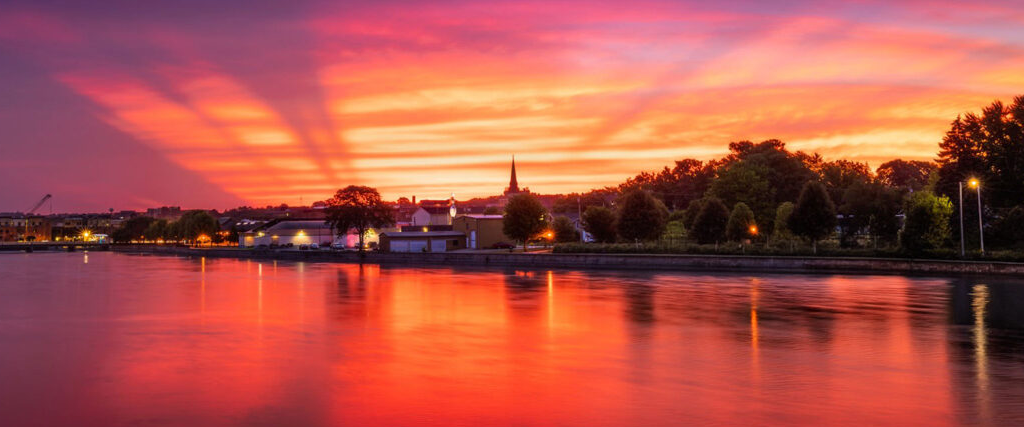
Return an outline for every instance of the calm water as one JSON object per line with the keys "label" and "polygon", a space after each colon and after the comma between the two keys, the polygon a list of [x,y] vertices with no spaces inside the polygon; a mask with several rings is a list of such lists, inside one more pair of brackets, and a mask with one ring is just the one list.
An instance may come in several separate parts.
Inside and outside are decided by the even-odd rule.
{"label": "calm water", "polygon": [[750,275],[413,268],[137,256],[95,253],[0,254],[0,426],[153,426],[318,426],[579,425],[583,426],[670,425],[1024,425],[1024,283],[998,279],[938,279],[872,276]]}

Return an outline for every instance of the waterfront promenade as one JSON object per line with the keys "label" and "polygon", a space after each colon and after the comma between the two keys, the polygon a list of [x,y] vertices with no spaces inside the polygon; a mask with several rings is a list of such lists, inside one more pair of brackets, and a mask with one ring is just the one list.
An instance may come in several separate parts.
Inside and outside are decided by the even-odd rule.
{"label": "waterfront promenade", "polygon": [[507,266],[512,267],[687,271],[693,270],[804,273],[808,272],[882,274],[933,275],[991,274],[1024,276],[1024,263],[1001,262],[878,258],[805,257],[790,257],[718,255],[610,254],[577,254],[482,252],[396,253],[367,252],[362,255],[356,252],[265,250],[230,248],[195,248],[168,246],[113,246],[117,252],[202,257],[224,257],[250,259],[270,259],[294,261],[425,265]]}

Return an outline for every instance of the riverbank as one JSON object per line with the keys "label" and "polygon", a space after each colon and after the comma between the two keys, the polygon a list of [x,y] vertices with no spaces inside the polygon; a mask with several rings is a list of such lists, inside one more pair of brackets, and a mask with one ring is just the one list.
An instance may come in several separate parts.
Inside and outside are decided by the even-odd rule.
{"label": "riverbank", "polygon": [[421,265],[455,265],[535,268],[560,268],[685,271],[741,271],[801,273],[901,274],[906,275],[1024,275],[1024,263],[873,258],[797,257],[722,255],[597,254],[470,252],[417,253],[383,253],[369,252],[362,255],[352,252],[310,251],[277,251],[228,248],[193,248],[169,246],[113,246],[114,252],[199,257],[218,257],[296,261]]}

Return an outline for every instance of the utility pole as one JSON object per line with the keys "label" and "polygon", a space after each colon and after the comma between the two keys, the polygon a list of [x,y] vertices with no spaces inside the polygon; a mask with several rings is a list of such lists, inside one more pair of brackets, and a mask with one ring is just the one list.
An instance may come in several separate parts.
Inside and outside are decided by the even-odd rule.
{"label": "utility pole", "polygon": [[965,257],[964,227],[963,200],[963,181],[959,181],[958,185],[959,189],[959,221],[961,254],[961,258]]}
{"label": "utility pole", "polygon": [[979,232],[981,255],[984,257],[985,254],[983,230],[982,208],[981,197],[981,189],[980,184],[977,187],[977,192],[979,223]]}

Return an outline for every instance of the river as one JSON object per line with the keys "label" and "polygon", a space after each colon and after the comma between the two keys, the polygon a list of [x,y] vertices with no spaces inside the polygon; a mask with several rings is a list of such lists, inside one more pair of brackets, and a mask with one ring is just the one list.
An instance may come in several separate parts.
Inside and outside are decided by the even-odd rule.
{"label": "river", "polygon": [[1024,425],[1024,282],[1005,278],[934,278],[887,276],[638,272],[413,267],[192,258],[79,252],[0,255],[0,424],[7,426],[513,426],[811,425],[862,426]]}

